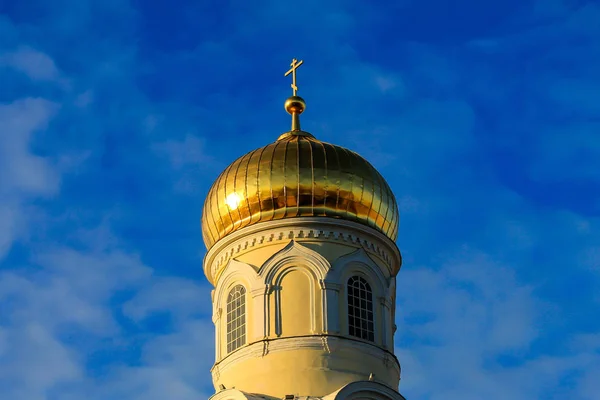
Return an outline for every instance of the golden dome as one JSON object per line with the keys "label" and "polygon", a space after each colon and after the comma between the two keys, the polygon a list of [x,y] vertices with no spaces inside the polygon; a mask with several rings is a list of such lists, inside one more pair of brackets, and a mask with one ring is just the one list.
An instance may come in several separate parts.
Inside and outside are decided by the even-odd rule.
{"label": "golden dome", "polygon": [[339,146],[319,141],[309,133],[301,130],[299,117],[306,108],[306,102],[297,95],[296,70],[304,62],[293,59],[290,70],[284,76],[292,75],[293,95],[285,101],[285,109],[292,117],[292,130],[279,137],[277,141],[240,157],[225,169],[212,185],[205,202],[202,218],[202,231],[205,244],[208,250],[219,240],[233,232],[260,222],[299,217],[329,217],[358,222],[378,230],[395,242],[398,233],[399,213],[395,198],[388,184],[377,170],[367,161],[356,153]]}
{"label": "golden dome", "polygon": [[377,170],[367,161],[356,153],[339,146],[319,141],[309,133],[297,130],[285,133],[275,142],[251,152],[237,159],[219,176],[212,186],[205,201],[202,219],[202,231],[205,244],[210,249],[216,241],[239,229],[265,221],[307,216],[314,217],[331,217],[358,222],[378,230],[394,241],[397,237],[399,214],[394,196],[388,184]]}

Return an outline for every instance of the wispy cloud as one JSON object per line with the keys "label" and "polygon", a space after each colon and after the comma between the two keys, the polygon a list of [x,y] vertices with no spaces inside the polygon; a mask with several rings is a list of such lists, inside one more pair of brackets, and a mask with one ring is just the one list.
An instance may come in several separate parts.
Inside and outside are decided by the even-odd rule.
{"label": "wispy cloud", "polygon": [[0,259],[7,253],[16,238],[23,233],[22,225],[26,219],[24,208],[26,202],[39,196],[44,197],[55,194],[59,191],[60,176],[52,164],[45,158],[31,153],[29,149],[31,138],[35,132],[45,128],[58,107],[55,103],[40,98],[27,98],[0,106],[0,154],[0,213],[2,220],[0,227]]}
{"label": "wispy cloud", "polygon": [[63,0],[53,6],[34,0],[8,6],[0,22],[0,284],[0,397],[14,399],[204,399],[212,393],[209,370],[214,358],[210,289],[202,277],[202,244],[198,223],[204,195],[222,168],[239,156],[274,139],[290,125],[281,104],[291,91],[283,74],[292,56],[307,60],[299,73],[300,93],[308,103],[302,126],[319,138],[357,150],[381,170],[398,197],[402,215],[399,244],[406,261],[398,278],[397,351],[404,370],[400,390],[409,398],[596,398],[600,323],[592,317],[598,308],[600,220],[598,123],[600,9],[594,2],[550,1],[469,2],[450,10],[437,1],[358,4],[308,1],[294,6],[278,3],[207,6],[200,2],[184,2],[175,8],[155,3],[102,2]]}
{"label": "wispy cloud", "polygon": [[0,105],[0,120],[2,124],[3,135],[0,141],[2,181],[2,191],[4,195],[14,194],[17,190],[21,194],[44,195],[55,193],[58,189],[58,179],[52,165],[44,158],[31,153],[29,149],[34,133],[46,127],[52,115],[57,110],[58,105],[45,99],[35,98],[25,98],[6,105]]}
{"label": "wispy cloud", "polygon": [[0,57],[0,66],[6,66],[11,67],[25,74],[31,79],[35,81],[57,81],[60,77],[60,73],[53,60],[47,55],[41,52],[26,46],[20,46],[17,50],[5,54]]}

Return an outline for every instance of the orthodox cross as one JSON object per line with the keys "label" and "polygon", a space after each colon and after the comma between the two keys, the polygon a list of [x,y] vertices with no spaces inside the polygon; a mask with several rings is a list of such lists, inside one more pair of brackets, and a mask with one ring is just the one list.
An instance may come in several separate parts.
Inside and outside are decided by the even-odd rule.
{"label": "orthodox cross", "polygon": [[296,96],[298,88],[297,89],[296,82],[296,70],[299,66],[303,64],[303,60],[298,62],[298,60],[294,58],[291,64],[290,63],[291,68],[290,70],[286,72],[284,76],[288,76],[291,72],[292,76],[292,82],[291,87],[293,90],[293,96]]}

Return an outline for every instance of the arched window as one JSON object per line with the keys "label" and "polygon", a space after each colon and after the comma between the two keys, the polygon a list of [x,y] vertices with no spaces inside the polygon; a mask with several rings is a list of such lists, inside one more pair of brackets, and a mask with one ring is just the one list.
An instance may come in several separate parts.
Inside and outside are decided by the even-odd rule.
{"label": "arched window", "polygon": [[230,353],[245,344],[246,338],[246,321],[245,298],[246,289],[241,285],[236,285],[229,293],[227,300],[227,352]]}
{"label": "arched window", "polygon": [[348,312],[348,323],[349,335],[370,341],[374,341],[374,324],[372,292],[370,285],[366,280],[359,276],[354,276],[348,279],[347,288]]}

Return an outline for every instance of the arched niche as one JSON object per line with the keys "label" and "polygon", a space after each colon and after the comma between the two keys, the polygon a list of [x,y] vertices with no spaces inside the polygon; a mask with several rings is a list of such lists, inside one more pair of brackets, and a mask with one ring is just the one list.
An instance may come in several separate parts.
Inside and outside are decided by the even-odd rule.
{"label": "arched niche", "polygon": [[317,278],[312,270],[304,265],[299,265],[291,264],[280,269],[278,274],[275,276],[274,289],[274,302],[276,311],[275,316],[275,332],[277,336],[299,336],[315,333],[320,327],[318,326],[319,312],[319,306],[321,303],[321,293],[317,286]]}
{"label": "arched niche", "polygon": [[252,266],[235,260],[230,260],[224,269],[218,281],[214,291],[213,306],[213,315],[221,307],[225,304],[227,293],[228,295],[230,289],[234,287],[238,283],[243,285],[248,292],[261,288],[262,284],[261,279]]}
{"label": "arched niche", "polygon": [[250,265],[234,260],[230,260],[220,276],[214,291],[213,304],[213,321],[215,325],[215,335],[216,341],[215,346],[216,360],[219,360],[228,355],[226,344],[227,344],[227,318],[226,307],[228,295],[232,289],[239,285],[243,286],[245,290],[245,305],[246,345],[256,340],[256,337],[262,335],[261,326],[256,322],[263,314],[264,306],[255,300],[255,293],[263,288],[264,293],[264,285],[261,284],[261,280],[257,273]]}
{"label": "arched niche", "polygon": [[268,288],[267,295],[267,336],[294,336],[311,334],[324,330],[326,314],[323,281],[330,268],[328,261],[318,253],[292,240],[290,243],[266,261],[259,270],[259,275]]}
{"label": "arched niche", "polygon": [[377,382],[369,381],[360,381],[356,382],[353,382],[345,386],[339,390],[331,394],[324,397],[323,400],[406,400],[401,394],[387,386]]}
{"label": "arched niche", "polygon": [[[330,321],[330,325],[338,324],[340,334],[349,335],[348,300],[348,280],[355,275],[362,278],[368,282],[372,290],[373,300],[375,344],[391,349],[393,345],[392,340],[392,325],[393,327],[391,301],[390,284],[393,279],[387,279],[379,267],[368,255],[363,249],[357,249],[356,251],[338,258],[324,280],[330,285],[339,285],[339,297],[337,303],[337,315],[339,316],[337,321]],[[329,312],[333,319],[334,313]]]}
{"label": "arched niche", "polygon": [[334,262],[331,269],[324,280],[329,283],[336,283],[341,285],[345,285],[345,280],[353,274],[357,273],[367,277],[378,296],[385,296],[388,288],[388,281],[378,265],[371,259],[364,249],[360,248],[353,252],[340,257]]}
{"label": "arched niche", "polygon": [[319,280],[324,279],[330,269],[330,265],[326,258],[321,255],[317,252],[308,248],[293,240],[291,240],[287,245],[272,256],[261,266],[258,273],[266,284],[273,284],[274,277],[283,266],[293,264],[300,264],[304,265],[312,271]]}

